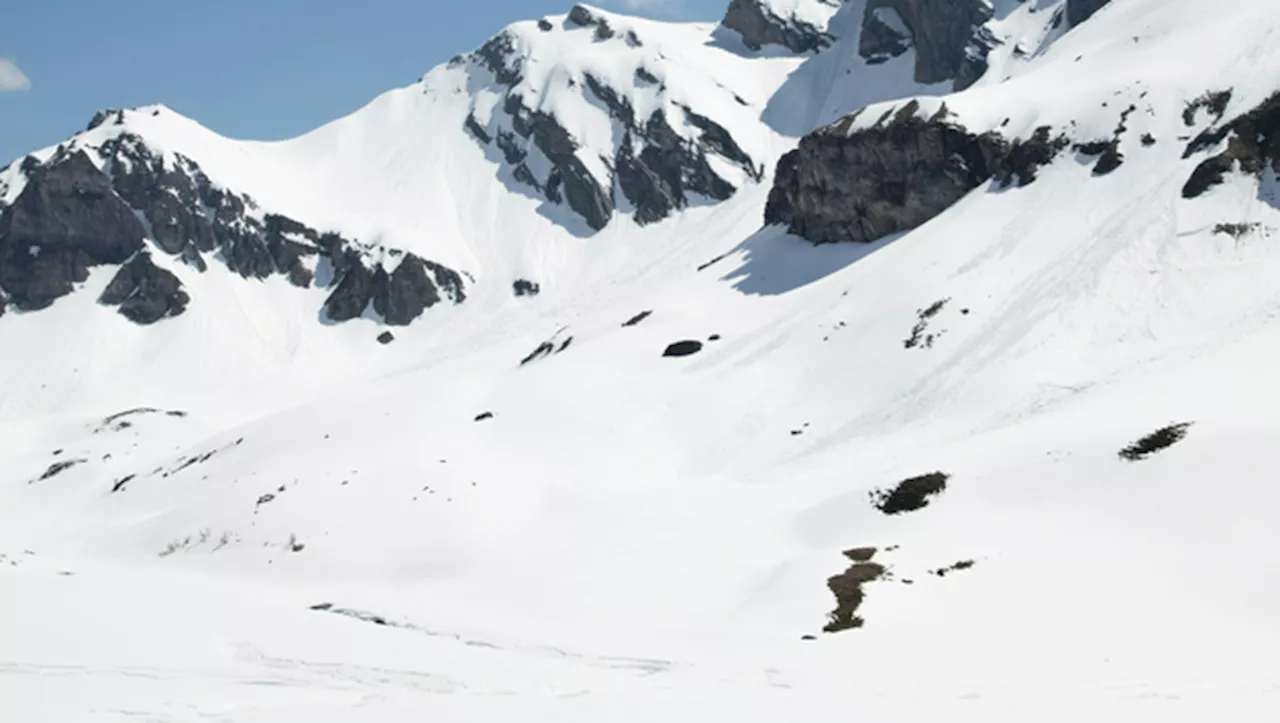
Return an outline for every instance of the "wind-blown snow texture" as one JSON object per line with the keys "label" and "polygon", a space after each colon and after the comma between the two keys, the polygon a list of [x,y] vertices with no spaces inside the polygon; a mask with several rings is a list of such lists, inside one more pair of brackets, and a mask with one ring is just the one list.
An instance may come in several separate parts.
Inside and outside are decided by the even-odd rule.
{"label": "wind-blown snow texture", "polygon": [[730,27],[641,21],[591,8],[511,26],[484,48],[299,139],[271,144],[224,139],[163,107],[101,114],[89,131],[0,171],[0,719],[28,721],[704,720],[1271,721],[1280,706],[1278,412],[1280,168],[1275,99],[1280,89],[1280,6],[1248,0],[1112,0],[1074,24],[1065,2],[996,0],[980,28],[987,70],[958,94],[953,80],[918,83],[921,29],[899,24],[900,53],[863,54],[868,14],[892,25],[880,2],[775,1],[773,15],[827,21],[823,48],[751,47]]}

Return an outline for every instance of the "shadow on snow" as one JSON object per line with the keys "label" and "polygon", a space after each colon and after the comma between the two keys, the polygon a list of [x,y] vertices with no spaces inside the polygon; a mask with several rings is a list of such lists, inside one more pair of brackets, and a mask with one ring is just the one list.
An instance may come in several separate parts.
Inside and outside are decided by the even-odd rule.
{"label": "shadow on snow", "polygon": [[729,262],[731,257],[740,262],[738,267],[726,273],[720,280],[731,282],[736,290],[747,295],[779,295],[806,286],[838,272],[887,246],[905,234],[894,234],[870,243],[842,243],[816,244],[789,233],[781,226],[770,226],[762,229],[746,239],[712,266]]}

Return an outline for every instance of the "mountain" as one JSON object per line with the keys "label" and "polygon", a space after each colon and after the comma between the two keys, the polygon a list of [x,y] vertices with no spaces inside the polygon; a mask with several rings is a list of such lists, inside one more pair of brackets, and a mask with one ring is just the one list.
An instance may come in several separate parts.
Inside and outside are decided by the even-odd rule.
{"label": "mountain", "polygon": [[505,27],[480,47],[298,139],[270,143],[224,139],[165,106],[99,112],[84,132],[0,170],[0,490],[0,718],[19,720],[681,720],[733,715],[752,720],[1270,720],[1280,705],[1276,577],[1274,364],[1279,354],[1280,7],[1243,0],[732,0],[721,23],[661,23],[586,6]]}

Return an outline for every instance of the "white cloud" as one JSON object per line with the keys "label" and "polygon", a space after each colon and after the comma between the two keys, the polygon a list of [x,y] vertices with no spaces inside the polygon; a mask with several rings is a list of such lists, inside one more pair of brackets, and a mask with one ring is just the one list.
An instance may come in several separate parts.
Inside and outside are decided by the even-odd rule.
{"label": "white cloud", "polygon": [[6,58],[0,58],[0,92],[25,91],[31,89],[31,82],[27,75],[11,60]]}

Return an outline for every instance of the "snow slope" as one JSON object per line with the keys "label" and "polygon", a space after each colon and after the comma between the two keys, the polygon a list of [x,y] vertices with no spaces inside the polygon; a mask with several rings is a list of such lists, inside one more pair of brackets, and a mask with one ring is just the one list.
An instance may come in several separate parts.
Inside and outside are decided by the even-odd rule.
{"label": "snow slope", "polygon": [[[1227,120],[1280,91],[1280,9],[1244,0],[1115,0],[1086,23],[1021,57],[994,55],[992,75],[944,102],[965,127],[1023,137],[1045,124],[1080,141],[1110,136],[1129,105],[1120,169],[1094,177],[1090,159],[1065,152],[1024,188],[979,188],[921,228],[870,244],[813,245],[760,224],[769,179],[643,228],[621,217],[593,236],[509,185],[504,169],[460,130],[483,96],[474,66],[456,63],[298,140],[269,144],[225,140],[163,108],[126,113],[126,126],[154,147],[192,157],[218,182],[319,227],[430,254],[480,280],[468,303],[428,314],[387,346],[372,345],[369,324],[320,325],[307,291],[173,266],[196,301],[184,316],[140,329],[93,302],[106,274],[46,310],[0,320],[0,718],[27,721],[105,720],[701,720],[726,714],[752,721],[817,720],[1271,721],[1280,706],[1280,587],[1275,553],[1277,388],[1280,205],[1276,175],[1235,175],[1194,201],[1179,192],[1200,157],[1182,158],[1188,139],[1216,122],[1205,112],[1184,123],[1186,105],[1205,92],[1233,88]],[[715,114],[766,168],[802,133],[871,102],[851,130],[921,94],[919,114],[932,115],[944,90],[913,85],[908,56],[867,67],[843,39],[810,59],[731,48],[712,26],[668,25],[608,16],[624,46],[628,26],[666,62],[704,74],[669,73],[671,103],[719,98],[708,78],[748,102]],[[595,148],[615,142],[567,84],[583,67],[623,83],[638,59],[526,24],[516,30],[563,49],[545,75],[526,75]],[[864,585],[863,628],[822,634],[835,601],[826,581],[850,567],[843,551],[869,545],[891,575]],[[886,516],[869,496],[934,470],[950,474],[947,490],[916,511]],[[1002,26],[1041,39],[1059,2],[997,3]],[[1191,423],[1184,440],[1139,462],[1118,456],[1124,446],[1172,423]],[[512,277],[539,280],[542,295],[511,299]],[[692,357],[661,356],[678,339],[705,343]],[[116,131],[104,125],[74,140],[92,146]],[[544,341],[557,351],[521,364]],[[831,21],[854,23],[855,1]]]}

